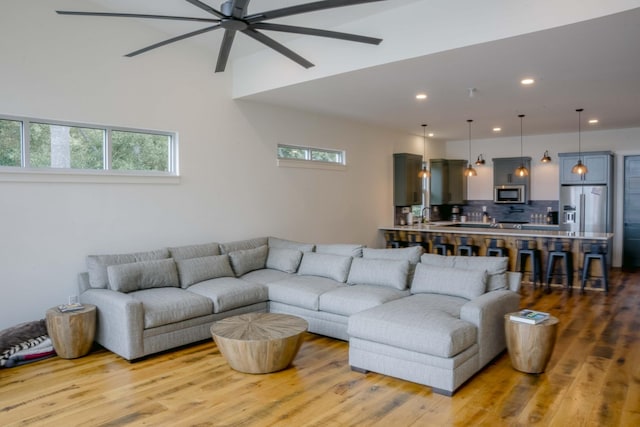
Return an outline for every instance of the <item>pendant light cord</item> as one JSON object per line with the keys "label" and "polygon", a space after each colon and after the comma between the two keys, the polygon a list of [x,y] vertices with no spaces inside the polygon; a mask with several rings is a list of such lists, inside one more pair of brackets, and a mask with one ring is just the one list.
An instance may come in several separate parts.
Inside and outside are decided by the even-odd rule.
{"label": "pendant light cord", "polygon": [[473,122],[472,118],[467,120],[468,124],[468,142],[469,148],[468,146],[469,154],[469,166],[471,163],[471,123]]}

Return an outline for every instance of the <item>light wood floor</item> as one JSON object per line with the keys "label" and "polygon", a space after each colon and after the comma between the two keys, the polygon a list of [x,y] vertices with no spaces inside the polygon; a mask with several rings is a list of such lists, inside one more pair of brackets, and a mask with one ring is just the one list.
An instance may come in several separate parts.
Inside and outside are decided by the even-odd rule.
{"label": "light wood floor", "polygon": [[558,340],[546,373],[539,375],[523,374],[512,369],[508,355],[504,353],[466,384],[451,398],[435,394],[427,387],[373,373],[364,375],[349,370],[347,343],[319,336],[308,334],[292,368],[278,373],[263,375],[240,374],[228,367],[212,341],[159,355],[131,364],[105,350],[94,350],[88,357],[72,360],[55,358],[15,368],[0,370],[0,425],[112,426],[131,425],[168,426],[411,426],[483,425],[494,426],[640,426],[640,273],[631,274],[613,271],[609,296],[593,290],[583,295],[576,291],[570,294],[556,287],[549,295],[527,283],[522,286],[522,306],[551,312],[560,319]]}

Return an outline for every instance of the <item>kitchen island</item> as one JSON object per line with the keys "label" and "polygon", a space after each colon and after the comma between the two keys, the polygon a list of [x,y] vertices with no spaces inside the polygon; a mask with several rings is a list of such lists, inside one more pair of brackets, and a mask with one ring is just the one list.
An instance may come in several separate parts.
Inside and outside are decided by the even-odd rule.
{"label": "kitchen island", "polygon": [[[541,267],[542,283],[546,283],[546,275],[549,250],[554,250],[556,242],[560,242],[566,250],[571,252],[573,264],[573,277],[572,288],[580,289],[584,254],[590,250],[593,244],[605,249],[609,257],[613,233],[571,232],[557,230],[558,226],[539,224],[495,224],[440,221],[440,222],[402,226],[397,225],[378,228],[384,235],[386,247],[421,245],[431,252],[432,242],[436,236],[441,236],[454,246],[454,251],[460,243],[460,238],[468,238],[479,247],[479,256],[486,255],[490,239],[496,239],[497,243],[508,250],[509,262],[509,270],[516,271],[518,245],[523,240],[529,240],[535,243],[541,254]],[[585,289],[604,290],[601,278],[602,274],[599,263],[593,263],[590,273],[592,278],[586,282]],[[560,262],[556,261],[551,286],[555,287],[566,286],[567,279],[561,276]],[[527,258],[525,269],[530,272],[533,268]],[[533,280],[528,272],[523,276],[523,280]],[[606,264],[610,266],[610,258]]]}

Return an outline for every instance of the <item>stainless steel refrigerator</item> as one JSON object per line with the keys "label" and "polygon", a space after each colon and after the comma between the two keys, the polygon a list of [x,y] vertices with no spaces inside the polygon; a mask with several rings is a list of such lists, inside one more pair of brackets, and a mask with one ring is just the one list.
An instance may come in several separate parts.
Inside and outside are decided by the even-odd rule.
{"label": "stainless steel refrigerator", "polygon": [[560,229],[564,231],[583,232],[595,232],[604,233],[611,232],[611,216],[608,191],[607,185],[562,185],[560,188]]}

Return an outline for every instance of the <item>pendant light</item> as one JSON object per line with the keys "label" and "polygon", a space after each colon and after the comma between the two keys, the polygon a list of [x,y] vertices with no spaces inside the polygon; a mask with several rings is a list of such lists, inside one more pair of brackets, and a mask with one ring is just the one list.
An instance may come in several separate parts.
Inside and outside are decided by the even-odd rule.
{"label": "pendant light", "polygon": [[471,160],[471,123],[474,121],[468,118],[467,123],[468,121],[469,133],[469,138],[468,142],[469,146],[469,159],[467,168],[464,171],[464,176],[468,177],[472,177],[477,176],[477,174],[476,170],[472,167]]}
{"label": "pendant light", "polygon": [[545,150],[545,151],[542,158],[541,157],[541,162],[543,163],[547,163],[551,162],[552,159],[551,158],[549,155],[548,150]]}
{"label": "pendant light", "polygon": [[515,171],[516,176],[520,177],[524,177],[528,175],[529,173],[528,169],[526,168],[524,164],[523,149],[523,118],[525,117],[524,113],[517,116],[520,118],[521,148],[521,161],[520,165]]}
{"label": "pendant light", "polygon": [[426,130],[427,124],[422,124],[423,130],[423,157],[422,168],[418,175],[420,179],[425,178],[427,178],[431,176],[430,172],[427,168],[426,153]]}
{"label": "pendant light", "polygon": [[579,145],[578,160],[576,164],[572,168],[571,172],[575,174],[582,175],[586,174],[588,171],[587,166],[582,163],[581,148],[581,112],[584,110],[581,108],[576,110],[578,113],[578,139]]}

